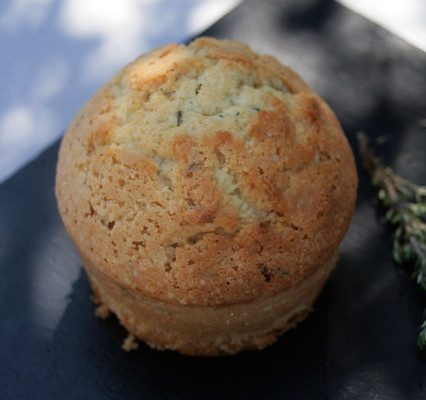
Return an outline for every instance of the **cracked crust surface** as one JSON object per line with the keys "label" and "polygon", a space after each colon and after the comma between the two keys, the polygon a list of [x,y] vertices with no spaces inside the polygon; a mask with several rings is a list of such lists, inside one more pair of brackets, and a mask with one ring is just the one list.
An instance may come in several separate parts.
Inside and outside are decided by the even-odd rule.
{"label": "cracked crust surface", "polygon": [[70,234],[85,258],[121,287],[167,303],[203,306],[221,306],[248,302],[261,298],[269,298],[302,282],[324,264],[336,250],[350,222],[356,197],[357,176],[352,153],[334,113],[295,73],[271,57],[258,55],[241,43],[201,38],[186,46],[169,45],[145,54],[123,69],[87,103],[72,122],[61,145],[57,173],[56,190],[60,212]]}

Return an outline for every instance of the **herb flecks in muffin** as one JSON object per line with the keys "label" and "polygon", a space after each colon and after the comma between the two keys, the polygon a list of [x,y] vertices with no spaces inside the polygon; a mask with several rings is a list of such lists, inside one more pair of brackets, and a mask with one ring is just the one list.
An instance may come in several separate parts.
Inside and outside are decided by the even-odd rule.
{"label": "herb flecks in muffin", "polygon": [[179,110],[177,113],[177,126],[180,126],[182,123],[182,111]]}

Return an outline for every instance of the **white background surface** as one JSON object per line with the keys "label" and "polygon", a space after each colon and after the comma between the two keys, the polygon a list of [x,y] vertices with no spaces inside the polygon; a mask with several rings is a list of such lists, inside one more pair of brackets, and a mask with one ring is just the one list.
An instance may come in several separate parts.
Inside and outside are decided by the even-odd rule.
{"label": "white background surface", "polygon": [[[0,8],[0,182],[34,157],[60,136],[72,117],[101,84],[111,77],[116,70],[144,51],[168,42],[180,42],[203,30],[234,7],[241,0],[9,0],[1,0]],[[426,0],[340,0],[347,6],[375,21],[426,51]]]}

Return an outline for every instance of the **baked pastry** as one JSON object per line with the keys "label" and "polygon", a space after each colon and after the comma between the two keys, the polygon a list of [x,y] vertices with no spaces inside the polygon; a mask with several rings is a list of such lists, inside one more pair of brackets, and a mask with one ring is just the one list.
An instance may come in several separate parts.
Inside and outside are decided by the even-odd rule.
{"label": "baked pastry", "polygon": [[319,96],[295,73],[272,57],[256,54],[245,45],[234,41],[199,38],[187,46],[171,44],[146,54],[124,68],[85,105],[71,123],[61,145],[57,170],[56,193],[62,218],[80,253],[95,294],[102,306],[101,311],[111,310],[130,334],[156,348],[177,350],[185,354],[214,355],[267,346],[305,317],[336,263],[338,246],[351,220],[356,194],[357,178],[353,155],[335,115]]}

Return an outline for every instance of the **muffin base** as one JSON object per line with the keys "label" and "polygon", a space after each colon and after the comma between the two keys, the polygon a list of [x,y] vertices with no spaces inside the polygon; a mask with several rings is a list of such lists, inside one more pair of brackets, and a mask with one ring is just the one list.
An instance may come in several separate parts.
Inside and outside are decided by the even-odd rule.
{"label": "muffin base", "polygon": [[231,354],[250,349],[261,349],[275,342],[280,335],[304,319],[312,309],[312,305],[337,262],[337,252],[311,275],[298,284],[269,298],[261,298],[251,302],[213,307],[168,303],[122,287],[92,264],[86,257],[82,257],[96,299],[103,313],[109,310],[117,316],[121,324],[128,330],[129,334],[144,341],[150,346],[157,349],[171,349],[187,355],[208,356]]}

